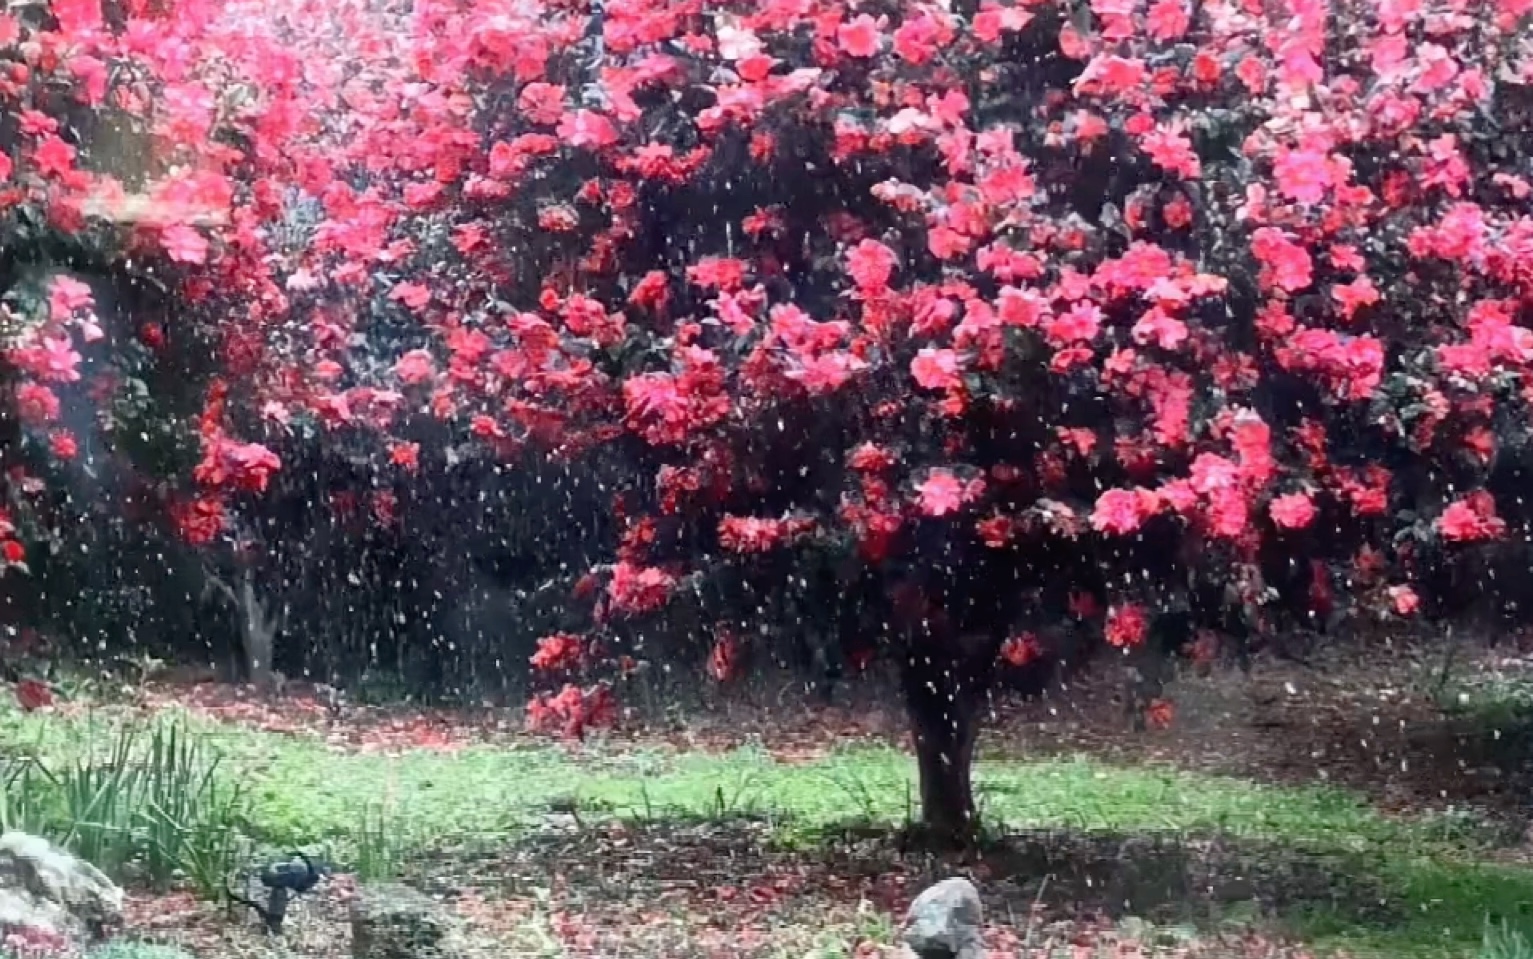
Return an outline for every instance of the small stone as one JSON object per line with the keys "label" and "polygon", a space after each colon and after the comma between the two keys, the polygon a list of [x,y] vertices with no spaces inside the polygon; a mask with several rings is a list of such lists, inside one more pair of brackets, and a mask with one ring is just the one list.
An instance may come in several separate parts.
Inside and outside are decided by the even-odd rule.
{"label": "small stone", "polygon": [[445,909],[429,897],[409,887],[397,884],[378,884],[361,887],[351,907],[352,945],[353,959],[454,959],[462,955],[457,921]]}
{"label": "small stone", "polygon": [[1127,916],[1119,921],[1119,934],[1124,938],[1139,942],[1148,942],[1154,932],[1153,927],[1144,919],[1134,916]]}
{"label": "small stone", "polygon": [[902,942],[920,959],[980,959],[984,954],[982,938],[982,904],[977,889],[968,879],[950,877],[923,891],[910,906],[902,931]]}

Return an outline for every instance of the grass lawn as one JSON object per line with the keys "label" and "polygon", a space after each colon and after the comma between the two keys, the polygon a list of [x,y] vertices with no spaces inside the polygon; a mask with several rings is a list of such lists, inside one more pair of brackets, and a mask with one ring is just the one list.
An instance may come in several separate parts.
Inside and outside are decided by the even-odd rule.
{"label": "grass lawn", "polygon": [[[1489,838],[1467,821],[1439,816],[1408,822],[1377,813],[1358,797],[1338,789],[1277,787],[1156,768],[1114,767],[1084,759],[980,762],[976,777],[992,847],[965,866],[982,870],[982,887],[1023,910],[1032,902],[1096,904],[1116,912],[1209,926],[1252,915],[1254,900],[1276,906],[1279,928],[1323,952],[1340,949],[1362,957],[1476,956],[1489,918],[1527,929],[1533,922],[1533,869],[1491,863]],[[336,749],[318,736],[278,734],[185,715],[188,730],[223,757],[220,776],[245,785],[244,829],[265,847],[319,847],[359,872],[382,875],[473,856],[535,842],[552,818],[573,819],[577,830],[620,819],[640,830],[715,824],[714,845],[691,853],[727,857],[738,842],[768,846],[779,861],[848,862],[846,850],[906,823],[912,815],[914,766],[909,757],[885,745],[850,745],[805,761],[779,762],[763,748],[744,748],[714,755],[598,742],[573,749],[516,742],[366,753]],[[70,717],[0,712],[0,746],[34,748],[56,765],[110,743],[121,715],[109,709]],[[699,874],[726,876],[728,871],[699,865]]]}

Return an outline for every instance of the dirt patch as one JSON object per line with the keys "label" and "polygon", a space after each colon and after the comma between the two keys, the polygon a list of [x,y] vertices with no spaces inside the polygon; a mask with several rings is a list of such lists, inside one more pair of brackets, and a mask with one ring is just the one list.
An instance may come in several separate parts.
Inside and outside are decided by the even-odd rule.
{"label": "dirt patch", "polygon": [[1271,843],[1209,837],[1048,830],[1016,833],[972,853],[948,855],[917,851],[884,834],[830,838],[810,853],[774,847],[770,824],[745,822],[665,827],[615,824],[560,836],[539,836],[495,858],[492,873],[513,894],[552,866],[559,888],[576,892],[585,904],[681,901],[693,908],[712,904],[737,913],[742,903],[766,912],[798,902],[855,905],[891,916],[902,915],[915,892],[948,875],[969,875],[981,886],[992,914],[1027,917],[1035,912],[1087,922],[1135,915],[1161,924],[1205,921],[1238,904],[1266,916],[1298,906],[1318,906],[1363,921],[1388,920],[1377,905],[1383,897],[1362,863]]}
{"label": "dirt patch", "polygon": [[[1192,907],[1263,898],[1258,885],[1301,897],[1319,863],[1284,869],[1271,865],[1294,857],[1212,843],[1039,833],[964,859],[911,855],[886,838],[831,843],[809,854],[773,847],[766,824],[737,823],[638,828],[620,824],[536,835],[505,849],[443,852],[410,865],[408,880],[455,911],[498,955],[691,959],[779,959],[812,956],[892,957],[899,919],[915,893],[937,878],[960,873],[975,877],[986,900],[988,944],[1001,955],[1037,959],[1149,956],[1218,959],[1297,959],[1304,952],[1247,929],[1200,935],[1174,923]],[[351,948],[347,911],[356,886],[342,875],[296,903],[281,939],[267,938],[252,919],[182,897],[132,900],[127,935],[182,945],[204,959],[340,959]],[[1124,915],[1125,911],[1154,918],[1156,925]]]}
{"label": "dirt patch", "polygon": [[[1528,796],[1533,795],[1533,726],[1446,714],[1434,695],[1440,649],[1409,647],[1321,656],[1308,666],[1263,659],[1247,674],[1230,670],[1199,676],[1188,672],[1167,689],[1177,712],[1169,728],[1133,734],[1117,700],[1118,687],[1110,675],[1095,675],[1060,696],[1032,703],[1002,705],[984,740],[991,755],[1086,754],[1116,762],[1155,763],[1279,784],[1331,784],[1358,790],[1384,811],[1405,812],[1471,808],[1508,821],[1525,821]],[[1457,674],[1466,681],[1488,670],[1506,670],[1510,661],[1533,673],[1533,660],[1485,651],[1460,663]]]}

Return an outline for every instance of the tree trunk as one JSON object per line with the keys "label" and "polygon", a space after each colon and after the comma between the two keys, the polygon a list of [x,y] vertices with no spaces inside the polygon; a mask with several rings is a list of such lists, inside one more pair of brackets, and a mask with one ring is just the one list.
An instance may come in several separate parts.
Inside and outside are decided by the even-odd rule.
{"label": "tree trunk", "polygon": [[273,682],[273,661],[276,637],[283,627],[287,610],[274,608],[275,604],[262,601],[255,587],[253,573],[247,569],[242,571],[238,587],[232,587],[210,570],[204,569],[206,586],[215,589],[225,597],[234,608],[239,625],[245,681],[264,687]]}
{"label": "tree trunk", "polygon": [[955,710],[949,718],[912,708],[911,720],[917,758],[923,824],[935,838],[945,841],[962,841],[971,834],[976,823],[976,809],[972,788],[971,773],[977,726],[972,717]]}
{"label": "tree trunk", "polygon": [[251,578],[247,572],[241,586],[241,606],[245,660],[249,681],[259,686],[267,685],[271,682],[276,632],[280,629],[277,617],[271,616],[256,594]]}
{"label": "tree trunk", "polygon": [[972,767],[981,711],[992,673],[994,652],[989,643],[979,643],[966,657],[960,641],[957,649],[937,649],[925,642],[911,651],[901,676],[918,764],[923,825],[935,841],[946,844],[962,844],[971,838],[978,821],[972,786]]}

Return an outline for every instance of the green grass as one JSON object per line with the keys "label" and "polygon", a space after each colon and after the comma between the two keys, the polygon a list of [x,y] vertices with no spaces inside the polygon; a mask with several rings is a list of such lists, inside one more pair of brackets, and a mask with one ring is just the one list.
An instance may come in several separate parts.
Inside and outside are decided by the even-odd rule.
{"label": "green grass", "polygon": [[1508,923],[1487,923],[1482,947],[1477,959],[1533,959],[1533,945],[1526,936]]}
{"label": "green grass", "polygon": [[[208,746],[203,729],[167,719],[153,724],[121,726],[92,749],[46,750],[0,759],[0,828],[43,833],[114,876],[131,876],[161,890],[183,881],[205,896],[218,891],[240,852],[237,830],[245,805],[235,777],[221,773],[222,753]],[[42,735],[27,738],[17,745],[34,746]]]}
{"label": "green grass", "polygon": [[1469,721],[1476,727],[1487,730],[1500,730],[1506,733],[1526,732],[1533,721],[1533,681],[1522,675],[1511,676],[1491,674],[1464,678],[1445,683],[1434,695],[1439,707],[1447,715]]}
{"label": "green grass", "polygon": [[[575,752],[553,746],[475,747],[456,752],[413,751],[394,756],[334,753],[317,739],[273,735],[189,721],[224,758],[223,769],[241,780],[251,833],[271,847],[325,846],[340,860],[371,874],[385,874],[413,851],[441,842],[505,842],[556,806],[573,807],[588,819],[611,815],[655,822],[751,816],[771,818],[784,842],[809,844],[849,824],[898,827],[912,816],[914,763],[893,749],[862,746],[836,751],[817,763],[779,765],[763,750],[743,749],[722,755],[675,755],[591,746]],[[984,815],[999,830],[1062,829],[1091,834],[1221,835],[1262,848],[1279,849],[1333,863],[1341,879],[1367,881],[1393,911],[1393,921],[1369,923],[1350,910],[1309,910],[1289,917],[1293,929],[1323,948],[1343,948],[1358,956],[1418,957],[1471,956],[1479,952],[1488,919],[1525,933],[1533,929],[1533,872],[1476,861],[1480,840],[1457,824],[1432,818],[1408,823],[1381,815],[1356,796],[1337,789],[1268,787],[1246,781],[1146,768],[1120,768],[1080,759],[1033,762],[982,762],[975,771]],[[110,734],[107,712],[88,722],[0,712],[0,747],[32,745],[50,757],[77,758]]]}

